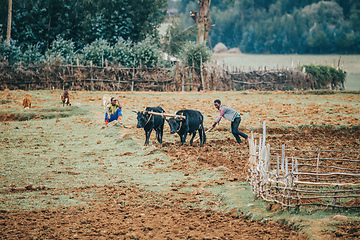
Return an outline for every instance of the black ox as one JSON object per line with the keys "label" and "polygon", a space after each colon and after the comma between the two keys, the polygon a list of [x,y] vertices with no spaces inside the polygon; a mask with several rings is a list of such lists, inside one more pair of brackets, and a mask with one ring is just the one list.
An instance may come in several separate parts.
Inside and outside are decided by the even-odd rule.
{"label": "black ox", "polygon": [[192,145],[197,130],[199,132],[200,142],[200,146],[201,148],[206,141],[206,135],[204,130],[203,121],[203,116],[199,111],[193,110],[181,110],[176,113],[176,115],[182,115],[186,117],[187,118],[183,119],[178,117],[173,117],[168,120],[167,120],[169,124],[170,128],[170,133],[172,134],[176,133],[180,136],[181,144],[184,145],[188,133],[193,134],[191,139],[190,141],[190,145]]}
{"label": "black ox", "polygon": [[152,130],[155,129],[156,133],[156,137],[159,143],[162,144],[163,131],[164,123],[165,119],[161,116],[149,114],[149,112],[165,113],[165,112],[162,108],[158,106],[159,107],[148,107],[142,112],[137,112],[137,118],[138,122],[137,124],[137,128],[144,128],[146,138],[145,143],[145,145],[149,145],[149,140]]}

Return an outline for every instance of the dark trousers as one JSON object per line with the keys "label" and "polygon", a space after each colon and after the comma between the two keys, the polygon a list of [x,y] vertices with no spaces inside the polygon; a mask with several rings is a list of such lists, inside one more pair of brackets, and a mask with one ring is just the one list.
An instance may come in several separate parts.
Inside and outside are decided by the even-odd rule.
{"label": "dark trousers", "polygon": [[242,118],[238,117],[236,118],[235,118],[233,122],[231,124],[231,131],[234,136],[235,137],[237,142],[240,143],[241,143],[241,139],[240,139],[239,135],[244,138],[247,139],[248,137],[248,135],[244,134],[245,133],[239,131],[238,128],[239,125],[241,121],[241,119]]}

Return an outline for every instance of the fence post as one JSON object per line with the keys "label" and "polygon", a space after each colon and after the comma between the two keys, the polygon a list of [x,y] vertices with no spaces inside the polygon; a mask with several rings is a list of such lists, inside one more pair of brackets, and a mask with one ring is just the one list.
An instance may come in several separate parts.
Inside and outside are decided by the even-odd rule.
{"label": "fence post", "polygon": [[190,85],[194,82],[195,68],[194,64],[194,60],[193,58],[192,67],[192,74],[191,81],[189,87],[190,92],[192,89],[192,85]]}
{"label": "fence post", "polygon": [[134,63],[133,67],[132,71],[133,69],[132,74],[132,79],[131,92],[133,92],[134,88],[134,83],[135,69],[135,60],[134,58]]}
{"label": "fence post", "polygon": [[92,69],[93,65],[93,63],[94,62],[90,61],[90,71],[91,85],[91,91],[94,91],[94,87],[93,74],[93,67]]}
{"label": "fence post", "polygon": [[203,91],[207,90],[205,88],[205,84],[203,75],[203,71],[202,56],[200,59],[200,72],[202,84],[203,90]]}
{"label": "fence post", "polygon": [[296,157],[295,160],[295,169],[296,177],[296,181],[298,181],[298,161]]}
{"label": "fence post", "polygon": [[276,198],[274,199],[278,200],[278,196],[279,192],[278,187],[279,183],[278,185],[279,175],[279,159],[280,161],[279,157],[280,158],[278,154],[277,155],[277,164],[276,179]]}
{"label": "fence post", "polygon": [[332,205],[333,205],[332,209],[335,210],[336,202],[336,200],[337,198],[336,199],[337,191],[339,188],[339,187],[337,184],[335,187],[334,199]]}
{"label": "fence post", "polygon": [[283,144],[282,146],[282,150],[281,165],[281,170],[285,171],[284,170],[285,155],[285,144]]}
{"label": "fence post", "polygon": [[262,141],[260,137],[259,139],[259,153],[258,151],[259,163],[258,163],[260,166],[261,162],[263,156],[262,151]]}
{"label": "fence post", "polygon": [[317,163],[316,174],[317,172],[316,181],[317,183],[319,181],[318,177],[319,171],[319,166],[320,152],[320,147],[318,150]]}
{"label": "fence post", "polygon": [[185,71],[186,72],[185,68],[184,70],[183,68],[182,82],[182,92],[184,92],[184,83],[186,75]]}
{"label": "fence post", "polygon": [[266,134],[266,121],[263,121],[263,133],[262,148],[262,155],[266,154],[265,153],[264,151],[265,151]]}

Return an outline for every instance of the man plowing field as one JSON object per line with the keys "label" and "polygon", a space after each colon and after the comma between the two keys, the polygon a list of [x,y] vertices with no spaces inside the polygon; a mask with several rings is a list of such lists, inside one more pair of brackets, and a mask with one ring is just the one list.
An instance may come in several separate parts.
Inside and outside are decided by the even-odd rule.
{"label": "man plowing field", "polygon": [[214,101],[214,106],[219,110],[219,114],[214,123],[211,128],[213,128],[219,123],[223,116],[227,120],[231,121],[231,131],[234,136],[239,144],[242,142],[239,136],[240,136],[246,139],[249,137],[244,133],[238,130],[238,127],[241,121],[241,118],[239,113],[235,110],[229,107],[228,107],[221,105],[221,101],[217,99],[217,100]]}

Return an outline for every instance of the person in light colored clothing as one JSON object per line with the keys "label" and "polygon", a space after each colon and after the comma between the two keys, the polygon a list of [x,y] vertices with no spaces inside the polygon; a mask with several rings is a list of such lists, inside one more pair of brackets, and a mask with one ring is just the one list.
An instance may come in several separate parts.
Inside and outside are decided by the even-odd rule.
{"label": "person in light colored clothing", "polygon": [[211,128],[213,128],[219,123],[223,116],[227,120],[231,121],[231,131],[234,136],[236,140],[240,145],[241,141],[240,136],[246,139],[248,138],[248,135],[238,130],[238,127],[241,121],[241,117],[239,113],[235,110],[229,107],[228,107],[221,105],[221,101],[217,99],[217,100],[214,101],[214,106],[219,110],[219,114],[214,123]]}
{"label": "person in light colored clothing", "polygon": [[122,116],[122,107],[119,101],[113,97],[112,96],[110,104],[108,104],[106,108],[105,119],[105,123],[107,124],[115,120],[121,120]]}

